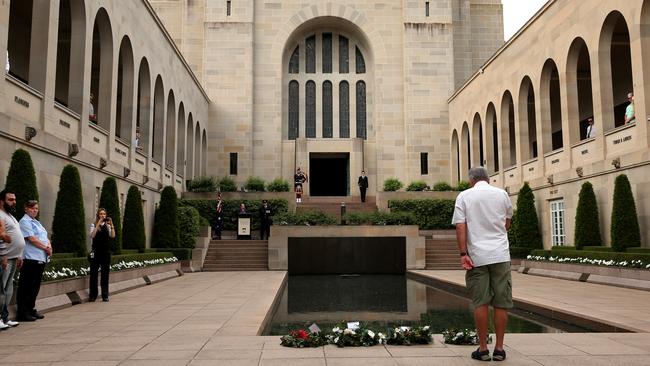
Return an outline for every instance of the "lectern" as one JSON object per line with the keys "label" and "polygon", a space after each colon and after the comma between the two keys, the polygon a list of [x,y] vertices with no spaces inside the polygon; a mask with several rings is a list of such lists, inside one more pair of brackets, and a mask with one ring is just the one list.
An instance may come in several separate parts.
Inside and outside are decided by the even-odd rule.
{"label": "lectern", "polygon": [[251,213],[238,213],[238,226],[237,239],[242,240],[251,240]]}

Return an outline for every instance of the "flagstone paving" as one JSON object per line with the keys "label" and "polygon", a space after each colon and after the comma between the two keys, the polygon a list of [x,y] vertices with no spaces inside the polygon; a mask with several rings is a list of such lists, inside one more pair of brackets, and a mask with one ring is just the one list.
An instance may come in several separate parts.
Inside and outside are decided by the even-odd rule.
{"label": "flagstone paving", "polygon": [[[395,346],[378,346],[367,348],[338,348],[329,346],[312,349],[293,349],[280,346],[278,336],[265,337],[256,336],[285,277],[285,272],[207,272],[191,274],[112,296],[109,303],[87,303],[48,313],[45,319],[0,332],[0,365],[207,365],[270,366],[314,365],[331,366],[362,365],[475,365],[481,363],[468,358],[473,347],[444,345],[440,335],[435,336],[434,345],[405,347]],[[553,334],[508,334],[506,338],[507,359],[504,365],[650,365],[650,333],[599,333],[577,334],[557,333]],[[514,275],[515,296],[534,298],[558,306],[564,304],[568,306],[599,307],[598,314],[615,314],[616,307],[632,302],[624,318],[650,319],[647,309],[650,299],[635,290],[557,280]],[[424,271],[429,275],[456,281],[462,277],[462,271]],[[645,301],[645,308],[635,308],[637,301]],[[588,286],[593,292],[583,291],[581,286]],[[632,315],[633,309],[638,309],[640,315]]]}

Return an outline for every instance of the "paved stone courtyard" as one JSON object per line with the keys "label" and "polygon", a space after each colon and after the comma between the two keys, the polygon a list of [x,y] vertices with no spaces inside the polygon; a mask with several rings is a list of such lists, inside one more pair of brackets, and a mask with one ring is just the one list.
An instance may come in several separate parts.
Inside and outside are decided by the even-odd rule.
{"label": "paved stone courtyard", "polygon": [[[266,337],[256,336],[285,274],[281,272],[207,272],[191,274],[112,296],[109,303],[87,303],[48,313],[45,319],[0,333],[0,365],[307,365],[470,365],[479,363],[468,358],[473,347],[445,345],[437,335],[433,345],[408,347],[378,346],[367,348],[338,348],[329,346],[313,349],[293,349],[281,347],[277,336]],[[650,365],[650,333],[605,333],[573,334],[559,333],[555,334],[508,334],[505,341],[508,358],[504,364],[518,365]],[[538,301],[565,302],[568,307],[582,302],[586,311],[615,315],[617,306],[626,305],[619,315],[644,321],[650,318],[650,292],[526,276],[514,276],[515,297],[536,297]],[[462,271],[428,271],[430,275],[451,280],[462,275]],[[589,293],[576,291],[576,287],[589,285]]]}

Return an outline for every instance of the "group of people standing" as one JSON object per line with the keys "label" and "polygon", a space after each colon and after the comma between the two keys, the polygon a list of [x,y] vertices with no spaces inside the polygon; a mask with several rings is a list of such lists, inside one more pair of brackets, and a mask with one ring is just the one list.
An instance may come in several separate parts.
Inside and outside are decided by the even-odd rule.
{"label": "group of people standing", "polygon": [[[36,298],[40,289],[41,280],[45,266],[52,254],[52,247],[48,238],[47,232],[37,219],[39,209],[38,202],[34,200],[26,201],[24,205],[25,214],[19,221],[13,216],[16,212],[16,194],[3,189],[0,193],[0,323],[0,330],[4,330],[18,325],[20,321],[34,321],[45,317],[35,309]],[[13,285],[16,271],[20,271],[17,298],[17,311],[16,320],[9,320],[9,306],[14,290]]]}
{"label": "group of people standing", "polygon": [[[37,218],[39,213],[39,202],[35,200],[26,201],[23,208],[24,214],[19,222],[15,217],[17,210],[16,194],[3,189],[0,193],[0,330],[5,330],[19,325],[19,322],[32,322],[45,317],[36,308],[36,300],[38,296],[45,267],[50,260],[53,250],[47,231]],[[108,275],[110,267],[110,252],[109,239],[115,237],[114,226],[105,209],[99,209],[96,216],[96,221],[91,226],[90,235],[92,239],[92,250],[89,256],[90,264],[90,278],[89,301],[95,301],[98,292],[97,288],[98,274],[100,267],[102,276],[101,285],[102,300],[108,301]],[[16,272],[19,272],[18,288],[16,298],[17,311],[15,320],[9,319],[9,307],[14,291],[14,279]]]}
{"label": "group of people standing", "polygon": [[[258,211],[260,223],[260,239],[263,240],[268,239],[270,235],[270,227],[272,223],[272,217],[274,213],[267,200],[263,199]],[[218,193],[215,208],[215,220],[213,225],[213,229],[212,239],[216,239],[221,240],[224,222],[224,202],[220,193]],[[250,213],[246,207],[245,203],[241,203],[238,211],[238,215],[246,215]]]}

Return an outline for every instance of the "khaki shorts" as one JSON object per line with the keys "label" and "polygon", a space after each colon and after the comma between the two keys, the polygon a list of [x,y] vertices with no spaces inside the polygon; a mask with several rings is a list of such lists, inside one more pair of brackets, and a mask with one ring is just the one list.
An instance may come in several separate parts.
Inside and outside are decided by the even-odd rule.
{"label": "khaki shorts", "polygon": [[510,262],[503,262],[476,267],[466,272],[466,285],[473,303],[475,307],[488,304],[498,308],[513,308],[512,293],[512,286]]}

